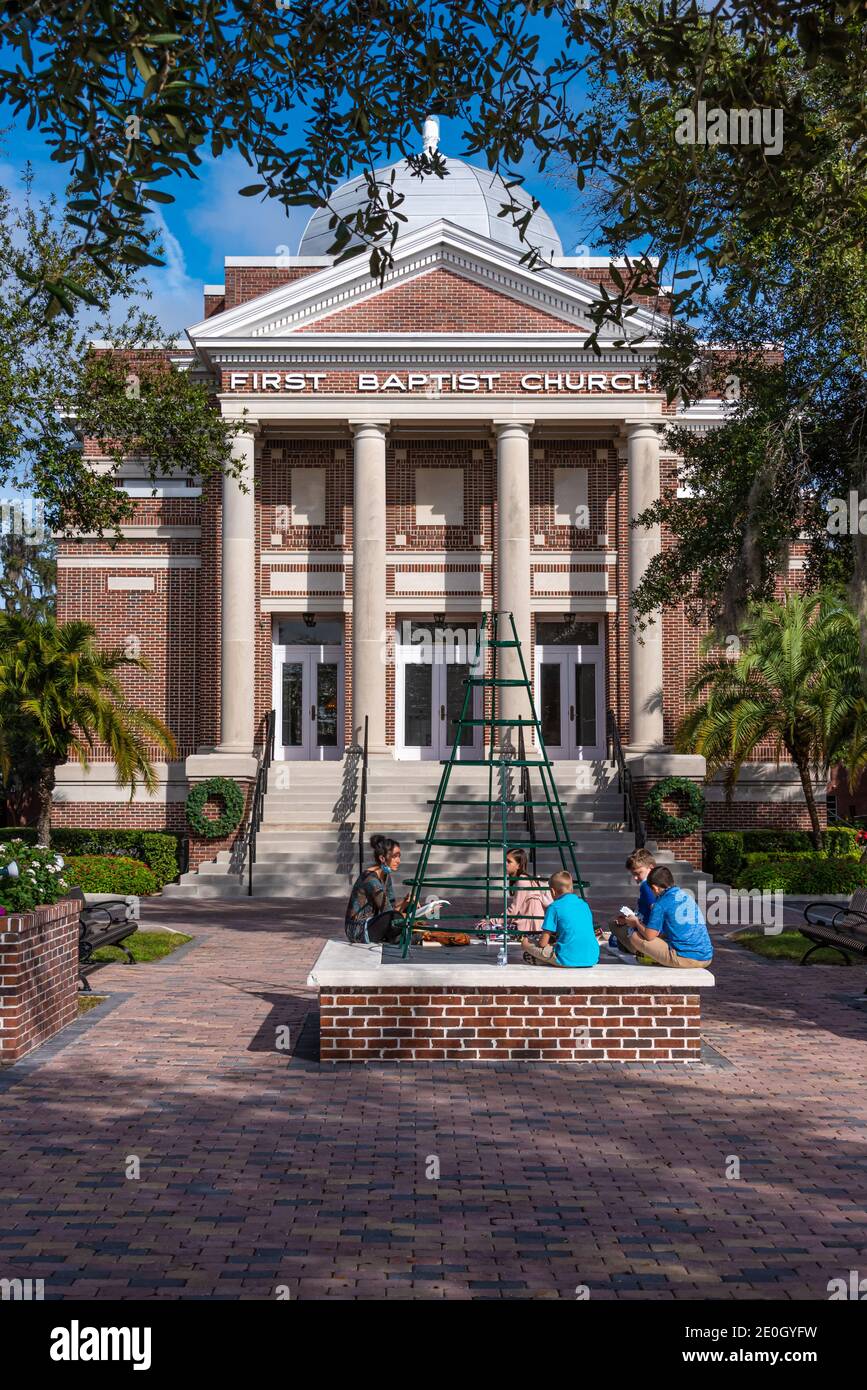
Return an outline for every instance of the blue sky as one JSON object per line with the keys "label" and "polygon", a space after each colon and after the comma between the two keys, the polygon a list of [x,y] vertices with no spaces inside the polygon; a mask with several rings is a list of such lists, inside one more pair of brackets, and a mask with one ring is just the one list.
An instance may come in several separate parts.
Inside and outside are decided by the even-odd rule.
{"label": "blue sky", "polygon": [[[202,317],[202,283],[220,283],[223,278],[223,258],[227,255],[275,255],[284,247],[296,255],[299,239],[312,209],[294,208],[287,213],[276,200],[263,201],[238,196],[238,189],[257,180],[255,175],[238,154],[231,152],[202,164],[197,181],[182,178],[159,185],[177,198],[175,204],[165,205],[154,218],[163,235],[166,266],[147,275],[153,298],[151,307],[168,331],[179,331]],[[26,132],[21,124],[0,135],[0,182],[21,197],[21,173],[26,159],[33,165],[35,197],[53,193],[62,198],[65,182],[64,169],[51,162],[37,131]],[[581,228],[579,194],[527,170],[527,188],[551,214],[568,255],[586,231]],[[443,122],[440,147],[447,156],[465,156],[458,122]],[[470,162],[484,164],[476,155]]]}

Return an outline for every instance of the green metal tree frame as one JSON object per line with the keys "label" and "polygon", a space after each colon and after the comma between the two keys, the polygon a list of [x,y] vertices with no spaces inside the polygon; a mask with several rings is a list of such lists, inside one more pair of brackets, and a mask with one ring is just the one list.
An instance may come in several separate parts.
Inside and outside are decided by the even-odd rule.
{"label": "green metal tree frame", "polygon": [[[491,674],[469,674],[465,681],[464,697],[449,758],[445,761],[425,837],[418,842],[422,847],[410,890],[402,937],[402,956],[407,956],[423,888],[484,890],[484,911],[476,913],[443,913],[445,920],[477,923],[491,917],[493,900],[503,925],[486,934],[502,937],[503,946],[522,932],[515,922],[534,919],[508,915],[509,882],[506,859],[509,849],[557,848],[563,868],[571,873],[576,891],[584,898],[586,884],[581,876],[536,711],[532,690],[512,612],[484,617],[481,629],[479,659],[483,663],[487,649],[491,649]],[[485,803],[448,798],[447,791],[454,767],[479,766],[488,767],[487,834],[484,839],[437,835],[443,807],[479,806]],[[429,857],[434,846],[486,849],[485,875],[428,876]],[[512,808],[546,808],[554,837],[520,840],[509,834],[508,813]],[[509,771],[515,768],[538,769],[544,799],[514,798],[509,787]],[[523,687],[530,718],[500,718],[498,692],[504,687]],[[488,755],[480,759],[458,759],[458,754],[465,729],[482,726],[488,734]],[[498,675],[498,652],[506,647],[516,650],[522,677],[505,678]],[[478,687],[491,694],[482,718],[472,718],[473,690]],[[539,757],[526,758],[523,742],[523,728],[535,729]],[[519,728],[518,755],[498,737],[498,730]],[[495,795],[494,772],[500,785]],[[499,635],[506,624],[507,637]]]}

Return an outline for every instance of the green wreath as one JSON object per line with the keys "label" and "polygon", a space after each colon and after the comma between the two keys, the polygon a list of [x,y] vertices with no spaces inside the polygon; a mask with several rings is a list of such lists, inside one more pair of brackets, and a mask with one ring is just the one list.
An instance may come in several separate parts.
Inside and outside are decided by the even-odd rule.
{"label": "green wreath", "polygon": [[[187,797],[185,805],[187,821],[196,834],[207,839],[223,838],[236,830],[243,817],[245,806],[245,794],[235,782],[225,777],[218,776],[206,780],[194,786]],[[222,814],[214,818],[204,815],[204,806],[211,798],[222,799],[224,807]]]}
{"label": "green wreath", "polygon": [[[645,810],[652,828],[664,838],[679,839],[694,833],[702,827],[705,810],[705,798],[703,790],[696,782],[684,777],[673,776],[664,779],[654,785],[645,798]],[[664,800],[676,795],[685,799],[686,809],[682,815],[673,815],[663,809]]]}

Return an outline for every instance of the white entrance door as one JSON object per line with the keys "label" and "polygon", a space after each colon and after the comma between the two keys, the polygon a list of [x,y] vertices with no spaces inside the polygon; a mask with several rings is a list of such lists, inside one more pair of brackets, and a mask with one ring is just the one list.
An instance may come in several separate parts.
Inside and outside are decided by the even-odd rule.
{"label": "white entrance door", "polygon": [[603,648],[559,645],[547,646],[536,646],[535,679],[537,712],[547,752],[552,759],[604,759],[606,746],[604,682],[605,673]]}
{"label": "white entrance door", "polygon": [[[395,650],[396,700],[396,750],[398,758],[442,760],[449,757],[457,729],[456,722],[463,709],[466,682],[476,652],[477,628],[474,623],[468,628],[464,619],[456,619],[453,625],[427,619],[413,619],[400,622]],[[481,726],[464,727],[457,758],[480,757],[483,744]],[[482,687],[472,687],[468,717],[481,718]]]}
{"label": "white entrance door", "polygon": [[275,643],[273,649],[273,685],[276,717],[275,758],[313,761],[341,758],[343,750],[344,695],[342,646],[334,645],[283,645]]}

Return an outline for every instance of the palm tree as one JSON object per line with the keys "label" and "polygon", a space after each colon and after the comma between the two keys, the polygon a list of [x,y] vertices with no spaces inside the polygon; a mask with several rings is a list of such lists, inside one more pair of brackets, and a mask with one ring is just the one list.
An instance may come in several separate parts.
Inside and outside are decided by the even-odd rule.
{"label": "palm tree", "polygon": [[148,670],[145,660],[129,656],[121,649],[98,649],[95,628],[79,620],[60,625],[51,617],[36,618],[0,612],[0,768],[7,777],[11,768],[27,768],[38,800],[38,843],[48,845],[56,767],[75,755],[86,769],[90,754],[98,743],[108,749],[115,764],[118,785],[129,786],[131,797],[140,782],[149,791],[156,790],[157,780],[149,749],[155,746],[173,755],[176,747],[172,734],[158,718],[128,700],[117,674],[124,666]]}
{"label": "palm tree", "polygon": [[700,753],[707,759],[708,776],[725,767],[727,792],[733,790],[744,762],[750,760],[761,745],[770,746],[778,763],[786,753],[798,770],[811,823],[814,845],[821,848],[821,831],[812,780],[834,763],[845,762],[856,781],[867,764],[867,722],[860,664],[858,625],[854,614],[837,590],[825,590],[808,594],[788,593],[783,600],[752,604],[741,632],[741,653],[735,658],[718,653],[706,657],[687,689],[687,699],[696,705],[679,726],[675,741],[678,750]]}

